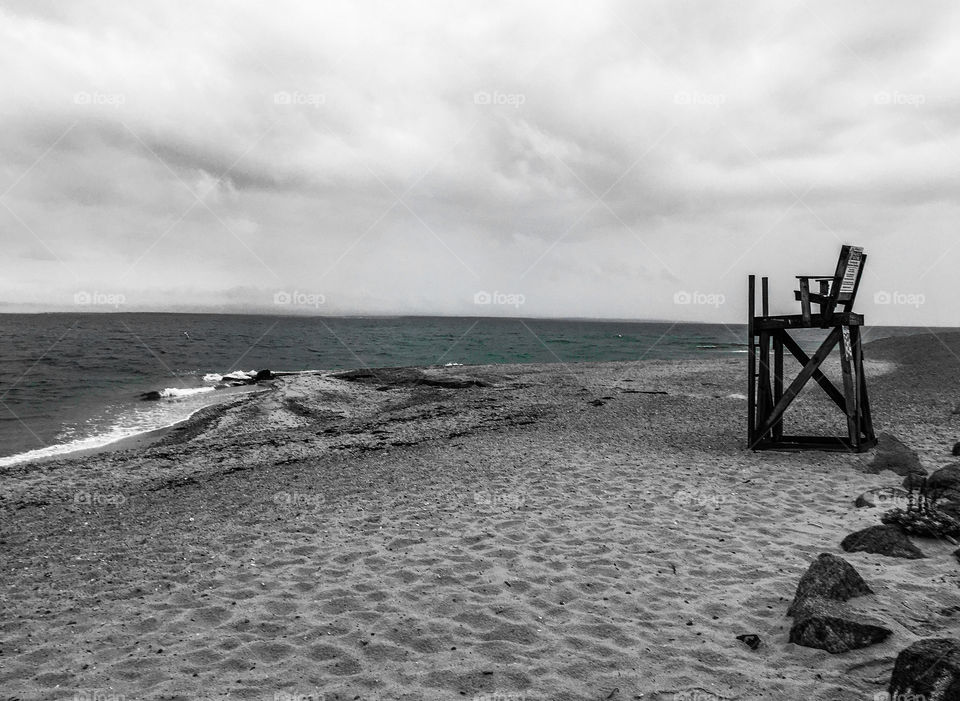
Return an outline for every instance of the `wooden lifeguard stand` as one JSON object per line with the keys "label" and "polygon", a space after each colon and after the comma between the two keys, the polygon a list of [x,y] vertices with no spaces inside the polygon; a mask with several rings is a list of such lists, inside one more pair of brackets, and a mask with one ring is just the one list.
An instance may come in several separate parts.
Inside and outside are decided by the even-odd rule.
{"label": "wooden lifeguard stand", "polygon": [[[852,311],[867,257],[862,248],[843,245],[835,273],[831,276],[797,276],[800,289],[794,292],[801,305],[801,314],[772,317],[769,313],[768,278],[762,277],[762,315],[756,316],[756,276],[749,275],[748,360],[748,446],[754,450],[825,450],[863,452],[876,445],[864,372],[860,330],[865,317]],[[810,379],[815,380],[846,416],[848,435],[843,437],[784,435],[783,421],[784,413]],[[811,358],[790,335],[790,330],[802,328],[830,329],[826,338]],[[842,393],[819,369],[838,343],[843,377]],[[798,376],[784,389],[783,360],[785,347],[803,367]],[[811,280],[819,284],[816,293],[810,290]],[[771,342],[773,346],[773,367],[770,363]],[[811,305],[818,305],[816,313],[812,312]]]}

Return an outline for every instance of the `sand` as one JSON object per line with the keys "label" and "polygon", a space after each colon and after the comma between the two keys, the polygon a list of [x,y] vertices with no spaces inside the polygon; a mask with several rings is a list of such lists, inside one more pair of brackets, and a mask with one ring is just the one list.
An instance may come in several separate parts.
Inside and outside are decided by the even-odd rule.
{"label": "sand", "polygon": [[[0,686],[6,698],[241,699],[866,699],[885,689],[897,652],[922,636],[960,636],[960,571],[949,544],[917,539],[928,559],[908,561],[860,553],[845,554],[877,594],[851,603],[884,619],[895,633],[881,645],[841,655],[791,645],[785,613],[801,574],[818,552],[837,552],[845,534],[878,522],[877,510],[853,508],[853,499],[866,488],[900,483],[894,473],[869,474],[870,455],[745,452],[744,358],[701,361],[462,367],[384,372],[362,380],[316,374],[285,377],[271,391],[204,412],[148,447],[6,469],[0,481],[3,562]],[[868,346],[876,424],[917,450],[929,470],[949,463],[960,417],[950,412],[960,399],[960,360],[930,339],[887,339]],[[807,393],[796,417],[811,427],[840,430],[839,416],[814,392]],[[747,632],[761,636],[756,652],[735,638]]]}

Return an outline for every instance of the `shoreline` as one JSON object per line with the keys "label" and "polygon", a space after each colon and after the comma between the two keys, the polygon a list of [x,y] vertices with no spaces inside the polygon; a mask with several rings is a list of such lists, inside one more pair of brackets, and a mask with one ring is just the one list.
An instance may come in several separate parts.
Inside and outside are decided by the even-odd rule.
{"label": "shoreline", "polygon": [[[227,389],[243,391],[229,391],[219,395],[218,400],[195,409],[187,416],[171,423],[117,438],[96,446],[75,449],[34,458],[25,458],[9,464],[0,466],[0,472],[11,467],[30,464],[39,465],[48,462],[89,457],[111,452],[141,449],[152,445],[172,432],[180,430],[181,425],[188,424],[200,413],[230,405],[237,395],[254,394],[261,392],[270,391],[270,387],[257,389],[235,387]],[[34,451],[26,451],[6,456],[0,456],[0,461],[24,456]],[[61,444],[52,444],[43,449],[69,446],[69,442]]]}
{"label": "shoreline", "polygon": [[[837,656],[790,644],[785,611],[802,573],[819,552],[838,552],[842,536],[877,521],[876,509],[854,509],[853,501],[864,489],[900,484],[898,475],[870,472],[870,454],[752,453],[744,450],[743,361],[723,360],[399,368],[282,378],[274,389],[218,409],[140,450],[111,452],[5,474],[0,493],[0,519],[9,566],[2,587],[7,672],[0,672],[0,685],[24,698],[64,698],[89,689],[136,698],[272,698],[277,694],[401,700],[513,695],[529,699],[633,698],[670,699],[681,693],[720,698],[793,698],[858,701],[882,690],[897,652],[918,637],[960,634],[960,620],[938,613],[960,603],[953,581],[960,578],[950,545],[920,542],[928,559],[902,562],[867,553],[844,553],[876,592],[861,610],[878,608],[895,633],[881,645]],[[950,461],[948,439],[960,426],[952,411],[960,392],[960,362],[921,339],[876,347],[870,357],[896,371],[869,376],[878,431],[893,430],[932,469]],[[796,418],[829,430],[834,419],[828,397],[804,392]],[[763,643],[755,652],[735,639],[738,634],[758,634]]]}
{"label": "shoreline", "polygon": [[[29,458],[0,467],[0,471],[16,465],[40,464],[56,461],[89,457],[111,452],[144,449],[162,440],[169,434],[181,430],[181,426],[192,421],[197,414],[229,406],[233,400],[229,397],[221,395],[220,399],[208,405],[199,407],[189,415],[170,424],[112,440],[104,444],[88,448],[82,448],[35,458]],[[457,364],[452,365],[404,366],[388,366],[364,369],[387,372],[398,370],[427,370],[454,367],[468,370],[472,368],[495,368],[501,365],[513,365],[517,363],[505,363],[488,365]],[[652,359],[641,362],[656,362],[680,365],[718,359],[739,360],[739,354],[747,351],[727,351],[712,358]],[[570,366],[575,367],[609,363],[629,365],[639,361],[578,361],[574,362],[554,361],[539,363],[523,363],[519,365],[544,366]],[[334,375],[342,373],[357,372],[362,368],[333,371],[313,370],[277,371],[272,374],[278,379],[303,375]],[[865,367],[873,374],[886,374],[896,369],[896,363],[866,360]],[[273,386],[262,389],[253,389],[255,385],[247,387],[233,387],[225,390],[232,395],[272,391]],[[32,450],[8,456],[0,456],[0,461],[28,454]],[[49,448],[67,444],[52,444]]]}

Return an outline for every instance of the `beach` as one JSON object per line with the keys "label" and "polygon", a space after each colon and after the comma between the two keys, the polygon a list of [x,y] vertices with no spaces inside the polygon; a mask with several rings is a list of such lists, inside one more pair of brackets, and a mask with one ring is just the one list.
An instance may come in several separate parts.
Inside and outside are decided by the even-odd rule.
{"label": "beach", "polygon": [[[74,458],[7,467],[0,474],[3,564],[0,684],[6,698],[241,699],[866,699],[885,689],[898,652],[919,638],[960,636],[960,570],[949,543],[916,539],[927,559],[903,560],[839,549],[843,536],[879,522],[878,510],[854,508],[856,495],[873,487],[900,485],[900,475],[870,470],[871,454],[761,452],[746,451],[745,358],[735,354],[702,360],[466,366],[298,374],[274,380],[269,390],[205,409],[148,444]],[[881,339],[865,347],[876,429],[893,434],[914,450],[929,471],[955,461],[949,450],[960,436],[960,334]],[[854,609],[881,617],[894,632],[883,644],[837,655],[788,643],[787,609],[802,573],[821,552],[843,554],[876,593],[850,602]],[[790,419],[812,433],[844,431],[831,401],[814,386],[801,395]],[[762,642],[755,651],[735,638],[756,633]]]}

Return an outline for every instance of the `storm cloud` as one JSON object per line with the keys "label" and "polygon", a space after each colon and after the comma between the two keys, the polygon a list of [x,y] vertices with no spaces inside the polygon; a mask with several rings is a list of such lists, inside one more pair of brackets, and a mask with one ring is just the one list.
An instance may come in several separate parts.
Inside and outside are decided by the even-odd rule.
{"label": "storm cloud", "polygon": [[864,245],[870,255],[860,305],[871,323],[959,325],[955,308],[960,148],[960,8],[950,2],[671,2],[372,2],[340,3],[0,2],[0,149],[0,297],[5,309],[77,309],[77,294],[114,295],[126,308],[348,314],[463,314],[739,321],[744,315],[746,273],[770,274],[776,307],[792,306],[793,275],[831,272],[841,243]]}

